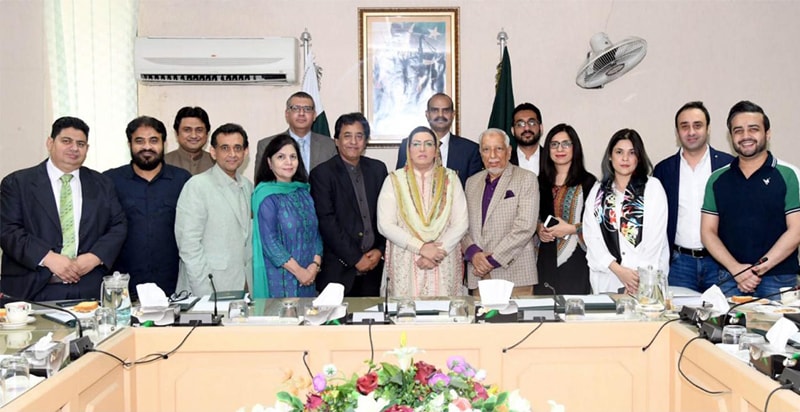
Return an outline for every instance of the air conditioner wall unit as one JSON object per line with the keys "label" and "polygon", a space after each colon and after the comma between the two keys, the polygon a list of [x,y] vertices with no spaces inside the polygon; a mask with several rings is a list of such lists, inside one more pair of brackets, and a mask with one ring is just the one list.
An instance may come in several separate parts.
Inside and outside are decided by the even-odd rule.
{"label": "air conditioner wall unit", "polygon": [[135,74],[138,81],[151,85],[182,84],[219,84],[226,85],[249,84],[297,84],[299,45],[297,39],[290,37],[242,38],[187,38],[137,37],[135,45]]}

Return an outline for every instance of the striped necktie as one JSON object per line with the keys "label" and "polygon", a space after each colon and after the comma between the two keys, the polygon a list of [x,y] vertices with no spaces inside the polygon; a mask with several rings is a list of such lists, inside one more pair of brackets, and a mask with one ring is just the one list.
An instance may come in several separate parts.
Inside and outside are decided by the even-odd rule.
{"label": "striped necktie", "polygon": [[59,215],[62,233],[62,247],[61,254],[70,258],[75,258],[77,253],[75,234],[72,192],[70,182],[73,176],[70,174],[65,174],[60,179],[62,183],[60,194],[60,208]]}

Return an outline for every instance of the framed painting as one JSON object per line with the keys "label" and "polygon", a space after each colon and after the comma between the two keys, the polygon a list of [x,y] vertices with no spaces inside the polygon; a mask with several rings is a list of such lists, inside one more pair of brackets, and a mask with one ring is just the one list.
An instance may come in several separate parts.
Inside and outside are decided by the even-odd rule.
{"label": "framed painting", "polygon": [[[459,103],[459,70],[458,66],[459,8],[359,8],[360,97],[361,111],[370,122],[371,130],[370,146],[398,145],[415,126],[428,125],[425,115],[427,100],[436,93],[445,93],[451,97],[457,108]],[[458,133],[460,120],[456,116],[454,133]]]}

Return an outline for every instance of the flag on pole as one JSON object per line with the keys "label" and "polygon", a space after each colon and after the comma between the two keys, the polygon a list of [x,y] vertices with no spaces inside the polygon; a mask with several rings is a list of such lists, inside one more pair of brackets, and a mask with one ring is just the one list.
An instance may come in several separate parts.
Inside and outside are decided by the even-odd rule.
{"label": "flag on pole", "polygon": [[313,98],[316,114],[316,118],[312,126],[311,131],[326,136],[331,136],[329,126],[324,108],[321,101],[319,90],[319,85],[321,74],[315,63],[314,56],[310,51],[306,54],[303,84],[303,91],[309,94]]}
{"label": "flag on pole", "polygon": [[497,67],[496,84],[496,93],[488,126],[490,128],[497,128],[505,131],[511,139],[512,146],[516,149],[516,141],[513,136],[512,131],[512,125],[513,119],[512,114],[515,107],[513,92],[512,76],[510,60],[507,48],[504,45],[502,59]]}

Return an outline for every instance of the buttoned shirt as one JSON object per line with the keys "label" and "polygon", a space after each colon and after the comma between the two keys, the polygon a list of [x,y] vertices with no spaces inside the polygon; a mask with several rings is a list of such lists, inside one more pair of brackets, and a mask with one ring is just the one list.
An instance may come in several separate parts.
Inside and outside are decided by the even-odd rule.
{"label": "buttoned shirt", "polygon": [[538,176],[539,173],[540,157],[542,151],[542,147],[538,147],[535,153],[529,157],[530,159],[527,158],[525,153],[517,146],[518,166],[524,169],[528,170],[532,172]]}
{"label": "buttoned shirt", "polygon": [[707,181],[711,174],[710,150],[707,146],[705,153],[693,170],[685,158],[683,149],[681,149],[680,156],[679,187],[677,224],[674,244],[682,247],[692,249],[703,249],[700,233],[701,211]]}
{"label": "buttoned shirt", "polygon": [[451,134],[452,133],[448,133],[440,139],[440,145],[439,149],[441,157],[442,163],[447,168],[448,155],[449,151],[449,142]]}
{"label": "buttoned shirt", "polygon": [[289,134],[297,143],[300,148],[301,153],[300,154],[303,160],[304,164],[307,174],[310,173],[311,167],[310,151],[311,131],[302,137],[297,135],[289,128]]}
{"label": "buttoned shirt", "polygon": [[363,230],[361,240],[361,251],[365,252],[371,249],[375,241],[374,230],[372,226],[367,199],[366,190],[364,184],[362,171],[359,165],[351,165],[350,163],[344,162],[354,190],[363,226]]}
{"label": "buttoned shirt", "polygon": [[179,148],[165,155],[164,159],[167,164],[187,170],[192,175],[196,175],[209,169],[214,165],[214,161],[209,152],[202,151],[198,154],[193,154],[180,147]]}

